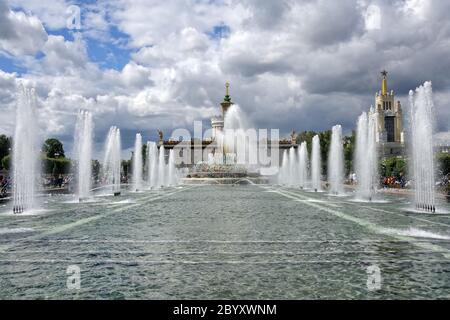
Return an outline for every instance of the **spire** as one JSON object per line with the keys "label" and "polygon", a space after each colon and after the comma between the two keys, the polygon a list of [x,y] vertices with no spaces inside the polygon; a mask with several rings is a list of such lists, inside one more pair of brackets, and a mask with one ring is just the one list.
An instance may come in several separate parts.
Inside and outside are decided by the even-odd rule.
{"label": "spire", "polygon": [[388,72],[385,70],[384,69],[381,73],[382,77],[382,88],[381,93],[383,96],[387,95],[388,91],[387,82],[387,76]]}
{"label": "spire", "polygon": [[226,94],[224,98],[224,102],[229,102],[230,104],[231,100],[229,93],[229,84],[227,81],[225,85],[226,87]]}

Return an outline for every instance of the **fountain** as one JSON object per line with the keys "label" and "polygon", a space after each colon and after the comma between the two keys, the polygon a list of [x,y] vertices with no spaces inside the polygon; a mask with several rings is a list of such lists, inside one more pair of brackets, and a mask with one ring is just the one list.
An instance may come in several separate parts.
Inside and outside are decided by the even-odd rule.
{"label": "fountain", "polygon": [[148,141],[147,145],[147,149],[148,155],[147,154],[148,172],[148,183],[150,188],[156,188],[158,185],[158,150],[155,142]]}
{"label": "fountain", "polygon": [[[217,139],[223,143],[222,149],[224,154],[225,164],[232,165],[237,164],[244,165],[248,168],[257,164],[257,142],[256,131],[247,119],[245,114],[238,105],[234,104],[229,107],[226,113],[224,120],[224,131],[223,136]],[[255,132],[254,136],[249,133]]]}
{"label": "fountain", "polygon": [[175,186],[177,183],[177,177],[175,163],[174,155],[174,151],[172,148],[169,152],[168,174],[168,186]]}
{"label": "fountain", "polygon": [[136,192],[142,189],[143,164],[142,149],[142,137],[140,133],[137,133],[136,135],[134,151],[133,162],[133,188]]}
{"label": "fountain", "polygon": [[357,180],[357,187],[356,192],[358,200],[372,201],[378,182],[378,156],[376,144],[376,123],[377,115],[372,112],[368,115],[365,111],[358,119],[357,126],[355,160],[355,168]]}
{"label": "fountain", "polygon": [[415,209],[425,212],[436,213],[435,192],[434,188],[435,184],[434,157],[433,148],[433,117],[434,107],[432,97],[432,86],[431,82],[426,82],[415,91],[410,91],[409,95],[411,110],[411,155],[412,165],[411,165],[415,186],[414,199]]}
{"label": "fountain", "polygon": [[162,188],[162,187],[166,186],[166,174],[165,153],[165,149],[163,145],[161,145],[159,149],[159,154],[158,173],[158,186]]}
{"label": "fountain", "polygon": [[282,163],[280,169],[278,173],[278,183],[284,185],[292,187],[298,186],[298,164],[296,152],[295,148],[292,147],[288,150],[284,150],[283,154]]}
{"label": "fountain", "polygon": [[92,144],[92,139],[93,125],[92,116],[90,112],[82,110],[79,111],[75,131],[75,152],[78,162],[78,172],[77,176],[78,188],[78,198],[80,202],[84,200],[90,196],[91,188],[92,166],[91,167]]}
{"label": "fountain", "polygon": [[284,150],[280,169],[278,173],[278,183],[282,185],[286,185],[289,184],[289,170],[290,166],[289,161],[289,155],[287,150]]}
{"label": "fountain", "polygon": [[322,175],[321,160],[320,139],[318,135],[317,135],[313,137],[312,142],[311,168],[311,179],[312,187],[316,193],[322,190],[321,182],[321,173]]}
{"label": "fountain", "polygon": [[343,182],[344,169],[343,162],[344,162],[343,155],[342,127],[339,125],[337,125],[332,128],[332,136],[331,143],[328,160],[328,179],[330,186],[330,193],[335,195],[339,195],[344,193]]}
{"label": "fountain", "polygon": [[103,181],[106,185],[109,190],[116,196],[120,195],[121,161],[121,145],[120,130],[114,126],[110,128],[106,141],[105,146],[105,153],[103,163]]}
{"label": "fountain", "polygon": [[34,89],[27,89],[21,83],[18,88],[18,96],[16,116],[16,124],[13,145],[13,214],[21,213],[26,210],[30,210],[36,208],[35,197],[37,182],[39,175],[39,168],[38,164],[39,152],[37,137],[37,129],[35,112],[36,104],[36,97]]}
{"label": "fountain", "polygon": [[308,153],[307,146],[306,142],[302,142],[299,149],[298,153],[299,153],[298,159],[299,165],[298,163],[299,173],[298,175],[299,179],[299,184],[301,189],[302,189],[306,188],[307,184],[308,176]]}

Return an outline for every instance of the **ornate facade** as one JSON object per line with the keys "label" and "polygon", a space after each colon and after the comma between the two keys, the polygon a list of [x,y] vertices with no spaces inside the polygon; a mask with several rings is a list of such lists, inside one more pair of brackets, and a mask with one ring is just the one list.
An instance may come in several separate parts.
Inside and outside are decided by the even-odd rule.
{"label": "ornate facade", "polygon": [[394,90],[388,91],[387,71],[381,72],[382,80],[381,90],[375,94],[375,107],[370,109],[370,115],[377,117],[377,131],[376,136],[380,151],[383,157],[398,156],[402,156],[404,149],[403,115],[402,108],[400,101],[395,101]]}

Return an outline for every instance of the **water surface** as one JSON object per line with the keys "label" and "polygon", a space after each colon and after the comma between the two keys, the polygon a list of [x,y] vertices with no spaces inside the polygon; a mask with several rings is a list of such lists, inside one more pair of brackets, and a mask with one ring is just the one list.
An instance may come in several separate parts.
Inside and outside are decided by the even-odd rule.
{"label": "water surface", "polygon": [[[13,215],[1,208],[0,219],[0,298],[39,299],[260,299],[415,299],[450,298],[450,217],[446,214],[437,216],[408,213],[405,209],[410,205],[407,198],[386,195],[387,202],[374,204],[354,202],[351,197],[330,197],[324,193],[315,193],[283,187],[250,185],[246,186],[190,186],[138,193],[125,193],[119,197],[97,197],[93,203],[75,203],[70,196],[45,197],[45,210],[27,215]],[[68,290],[66,270],[71,264],[81,269],[81,290]],[[377,266],[381,272],[381,289],[372,291],[367,286],[369,266]]]}

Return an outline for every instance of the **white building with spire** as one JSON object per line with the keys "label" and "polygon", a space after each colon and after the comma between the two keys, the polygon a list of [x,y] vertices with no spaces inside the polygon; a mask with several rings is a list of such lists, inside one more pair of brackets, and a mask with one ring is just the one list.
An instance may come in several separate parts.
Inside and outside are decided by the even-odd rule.
{"label": "white building with spire", "polygon": [[377,130],[376,137],[379,148],[383,157],[403,156],[404,150],[403,114],[400,101],[395,101],[394,90],[388,91],[387,71],[381,71],[382,81],[381,90],[375,94],[375,107],[372,107],[369,114],[373,116],[377,117]]}

